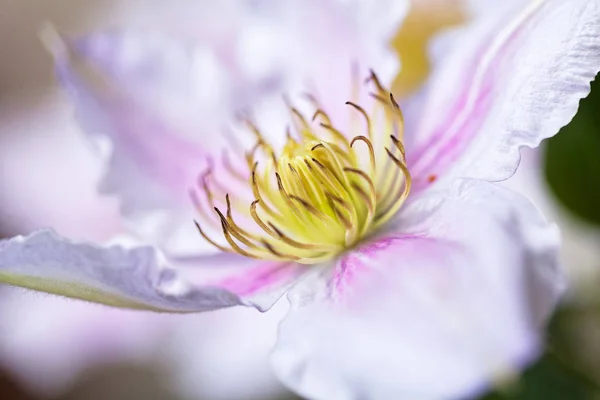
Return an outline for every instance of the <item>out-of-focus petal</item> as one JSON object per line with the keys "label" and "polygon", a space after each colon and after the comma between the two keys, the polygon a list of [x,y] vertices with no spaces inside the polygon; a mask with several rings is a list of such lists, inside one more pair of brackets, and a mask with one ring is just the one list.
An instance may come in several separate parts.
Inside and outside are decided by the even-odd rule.
{"label": "out-of-focus petal", "polygon": [[304,271],[303,266],[253,260],[238,255],[222,254],[181,261],[176,269],[168,266],[166,258],[157,250],[149,246],[119,245],[104,247],[70,241],[60,237],[51,231],[38,231],[26,237],[20,236],[0,242],[0,282],[83,300],[119,307],[160,311],[185,312],[204,311],[237,305],[250,305],[262,310],[270,308]]}
{"label": "out-of-focus petal", "polygon": [[[50,85],[53,81],[50,71],[52,63],[46,52],[41,45],[38,33],[41,26],[48,21],[73,33],[94,31],[108,27],[133,27],[143,29],[161,29],[194,39],[233,36],[231,26],[238,26],[249,13],[248,9],[255,8],[253,0],[224,0],[216,2],[200,0],[172,0],[167,2],[160,0],[90,0],[83,2],[76,0],[58,0],[52,3],[33,1],[24,2],[9,0],[3,0],[2,5],[0,36],[0,46],[4,59],[0,67],[0,77],[3,97],[6,90],[21,90],[25,87],[34,88]],[[220,23],[226,14],[228,24]]]}
{"label": "out-of-focus petal", "polygon": [[269,356],[276,340],[278,324],[289,308],[287,301],[281,300],[268,313],[260,313],[253,309],[238,307],[220,311],[216,313],[207,313],[179,318],[175,331],[165,350],[173,356],[167,360],[169,371],[173,372],[174,385],[189,399],[240,400],[253,399],[260,400],[286,398],[287,391],[276,377],[269,363]]}
{"label": "out-of-focus petal", "polygon": [[[338,120],[344,124],[348,116],[355,112],[345,105],[345,101],[360,101],[356,98],[358,90],[369,73],[370,68],[374,69],[382,81],[390,83],[397,74],[399,65],[398,59],[391,45],[391,41],[400,26],[408,8],[409,2],[404,0],[395,1],[373,2],[362,0],[341,1],[300,0],[300,1],[280,2],[270,10],[271,14],[278,16],[278,22],[273,29],[277,33],[280,62],[286,72],[285,78],[288,94],[297,95],[307,92],[316,98],[325,111],[335,118],[336,126],[344,130],[346,126],[339,126]],[[293,104],[312,115],[315,107],[309,102]],[[285,131],[285,125],[277,127],[280,136],[286,137],[280,133]]]}
{"label": "out-of-focus petal", "polygon": [[[285,10],[280,11],[287,29],[281,29],[285,43],[289,40],[300,45],[294,49],[298,51],[290,57],[292,70],[305,72],[303,78],[319,87],[334,89],[338,87],[343,94],[350,94],[350,88],[344,79],[339,78],[351,77],[352,65],[357,64],[366,68],[374,68],[383,80],[392,79],[397,72],[398,61],[390,44],[408,10],[409,2],[404,0],[398,1],[394,0],[374,3],[367,0],[336,0],[328,1],[308,0],[279,5]],[[306,30],[306,23],[311,23],[311,28]],[[330,65],[330,70],[321,68]],[[335,77],[330,73],[336,71]]]}
{"label": "out-of-focus petal", "polygon": [[557,267],[558,247],[558,230],[547,223],[536,209],[520,196],[492,184],[466,180],[458,184],[446,200],[430,198],[414,204],[410,213],[389,233],[339,260],[332,273],[320,275],[307,285],[299,285],[288,295],[293,306],[289,316],[283,321],[273,359],[278,374],[287,385],[310,398],[331,400],[365,398],[374,399],[405,398],[462,398],[471,396],[511,375],[537,355],[540,346],[539,333],[563,288],[562,276]]}
{"label": "out-of-focus petal", "polygon": [[[198,250],[198,245],[188,239],[194,236],[192,220],[193,216],[188,191],[196,182],[198,176],[205,171],[212,156],[219,157],[226,140],[225,125],[233,119],[234,110],[251,100],[260,99],[261,93],[269,91],[270,84],[252,76],[243,76],[236,65],[228,65],[218,58],[214,50],[206,46],[149,32],[120,31],[101,34],[76,40],[54,38],[49,34],[50,45],[55,55],[58,75],[76,103],[76,113],[83,127],[98,144],[108,163],[100,187],[101,192],[118,196],[122,213],[127,216],[131,227],[147,236],[149,240],[172,252],[190,253]],[[277,79],[271,76],[264,79]]]}
{"label": "out-of-focus petal", "polygon": [[73,382],[81,371],[88,367],[119,362],[149,362],[157,346],[161,345],[176,316],[115,309],[100,305],[26,292],[19,288],[1,287],[0,292],[2,299],[0,306],[0,363],[27,387],[42,398],[58,398]]}
{"label": "out-of-focus petal", "polygon": [[101,173],[100,164],[88,147],[71,115],[72,109],[67,99],[55,91],[48,90],[43,92],[32,92],[12,93],[0,101],[0,235],[9,236],[52,226],[59,234],[78,239],[102,241],[122,228],[115,202],[107,198],[99,198],[96,192],[96,185]]}
{"label": "out-of-focus petal", "polygon": [[540,141],[553,135],[572,118],[577,109],[579,100],[590,92],[589,84],[600,68],[600,4],[594,0],[557,1],[553,0],[537,0],[524,3],[520,1],[502,2],[484,2],[490,7],[479,7],[471,24],[463,30],[453,33],[452,41],[445,41],[443,55],[437,58],[435,68],[423,99],[420,124],[410,135],[408,155],[414,186],[417,190],[443,177],[467,177],[491,180],[502,180],[512,175],[518,164],[520,146],[535,147]]}
{"label": "out-of-focus petal", "polygon": [[[100,184],[101,192],[118,196],[122,213],[132,219],[133,225],[156,243],[160,243],[170,250],[173,246],[184,251],[192,248],[192,244],[182,238],[193,237],[192,215],[186,190],[192,186],[195,178],[206,164],[205,154],[193,139],[193,135],[217,129],[218,117],[205,120],[206,125],[201,129],[202,119],[206,116],[203,103],[199,101],[200,68],[213,67],[213,71],[205,71],[204,79],[219,85],[219,70],[211,54],[187,47],[179,42],[158,37],[141,37],[134,34],[105,34],[77,41],[57,41],[53,44],[58,72],[62,81],[75,101],[77,115],[82,125],[97,141],[99,150],[107,160],[106,172]],[[216,94],[210,92],[216,87],[208,85],[205,89],[206,96],[214,95],[215,104],[222,104]]]}

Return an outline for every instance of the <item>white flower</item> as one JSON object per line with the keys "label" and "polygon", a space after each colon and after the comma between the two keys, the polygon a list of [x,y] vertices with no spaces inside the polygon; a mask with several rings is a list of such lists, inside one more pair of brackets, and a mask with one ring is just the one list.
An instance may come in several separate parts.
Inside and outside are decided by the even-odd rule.
{"label": "white flower", "polygon": [[[536,146],[570,120],[600,65],[600,4],[597,0],[516,2],[475,10],[478,16],[466,29],[438,46],[436,67],[424,92],[406,107],[407,127],[395,99],[384,87],[394,76],[394,59],[384,45],[394,31],[405,4],[395,1],[398,13],[363,2],[325,2],[284,19],[290,30],[301,29],[314,40],[313,51],[303,47],[296,58],[272,61],[295,65],[298,77],[308,77],[311,114],[304,113],[295,97],[288,107],[290,131],[279,125],[280,115],[270,101],[263,105],[268,113],[242,117],[251,135],[237,136],[225,154],[214,150],[224,146],[219,126],[231,109],[245,105],[255,87],[226,87],[213,109],[196,108],[209,89],[227,85],[230,69],[208,68],[220,58],[207,49],[152,35],[110,33],[80,40],[58,41],[54,48],[59,76],[77,103],[81,121],[93,137],[109,141],[108,170],[100,190],[120,196],[123,213],[131,217],[138,234],[149,233],[152,246],[135,244],[107,247],[71,241],[46,230],[0,242],[0,278],[8,283],[119,307],[189,313],[245,304],[266,311],[287,291],[292,308],[281,327],[273,358],[277,373],[287,385],[307,397],[320,399],[451,398],[475,395],[530,361],[540,352],[540,330],[564,287],[557,260],[558,234],[525,199],[490,182],[510,178],[518,166],[520,146]],[[194,211],[204,238],[222,253],[191,254],[198,237],[186,231]],[[365,70],[372,66],[380,77]],[[190,187],[195,210],[190,207]]]}

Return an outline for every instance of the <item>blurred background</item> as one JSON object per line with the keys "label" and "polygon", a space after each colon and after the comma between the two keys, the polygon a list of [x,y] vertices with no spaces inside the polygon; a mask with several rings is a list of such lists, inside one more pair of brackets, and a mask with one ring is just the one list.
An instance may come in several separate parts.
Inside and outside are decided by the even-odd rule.
{"label": "blurred background", "polygon": [[[296,398],[279,384],[268,367],[268,351],[275,338],[277,322],[285,312],[285,304],[278,304],[273,312],[264,315],[252,310],[231,310],[196,316],[166,316],[107,309],[0,286],[0,399],[80,400],[113,399],[283,400]],[[0,237],[22,234],[50,225],[60,233],[77,239],[104,240],[122,228],[114,200],[95,195],[95,186],[102,171],[92,158],[73,118],[70,105],[55,83],[51,59],[39,41],[39,28],[48,22],[72,34],[158,17],[150,11],[160,3],[152,0],[0,0]],[[568,297],[548,328],[549,352],[517,381],[486,397],[492,399],[600,399],[600,267],[600,87],[597,83],[572,122],[540,149],[524,151],[522,168],[505,185],[526,195],[561,227],[564,243],[562,256],[572,285]],[[403,59],[410,59],[393,86],[399,97],[409,95],[428,74],[427,44],[437,33],[466,21],[458,0],[420,0],[391,44]],[[198,2],[207,10],[213,10],[209,2]],[[235,12],[235,2],[226,1],[231,12]]]}

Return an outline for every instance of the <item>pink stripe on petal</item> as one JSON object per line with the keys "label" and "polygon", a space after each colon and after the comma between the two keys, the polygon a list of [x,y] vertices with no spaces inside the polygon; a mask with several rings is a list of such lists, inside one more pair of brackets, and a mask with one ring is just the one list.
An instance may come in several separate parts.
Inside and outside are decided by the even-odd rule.
{"label": "pink stripe on petal", "polygon": [[[412,194],[416,193],[421,190],[434,183],[448,168],[468,147],[470,142],[477,136],[479,130],[483,124],[486,111],[491,103],[491,96],[492,92],[491,85],[487,85],[482,90],[475,106],[472,110],[471,117],[463,122],[463,124],[457,130],[457,134],[444,136],[445,131],[440,130],[441,136],[438,144],[432,144],[423,150],[420,158],[416,158],[415,167],[410,170],[413,178]],[[466,96],[458,102],[460,109],[466,102]],[[428,162],[418,163],[423,159],[429,159]]]}
{"label": "pink stripe on petal", "polygon": [[[519,42],[522,33],[527,24],[539,8],[541,3],[532,4],[514,19],[502,22],[498,28],[494,30],[488,40],[482,40],[482,44],[473,57],[465,73],[461,74],[463,80],[460,86],[464,90],[457,94],[447,114],[431,133],[418,132],[417,137],[429,138],[416,145],[416,149],[408,154],[409,164],[413,178],[413,191],[430,185],[447,171],[452,163],[459,159],[473,141],[483,133],[479,131],[492,108],[499,105],[493,101],[495,92],[501,82],[503,62],[506,61]],[[435,96],[435,86],[431,94]],[[428,114],[425,118],[432,118]]]}

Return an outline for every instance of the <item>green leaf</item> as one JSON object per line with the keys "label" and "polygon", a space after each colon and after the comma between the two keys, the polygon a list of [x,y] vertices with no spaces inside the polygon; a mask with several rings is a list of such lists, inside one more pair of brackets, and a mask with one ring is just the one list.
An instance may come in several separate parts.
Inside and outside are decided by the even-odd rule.
{"label": "green leaf", "polygon": [[511,387],[496,391],[481,398],[484,400],[562,400],[566,399],[575,400],[584,400],[592,398],[595,392],[593,388],[586,381],[569,369],[555,356],[551,353],[546,353],[541,359],[523,374],[518,383]]}
{"label": "green leaf", "polygon": [[592,90],[590,95],[581,101],[579,111],[571,123],[561,129],[558,135],[548,140],[545,155],[545,170],[546,178],[552,191],[563,205],[575,215],[589,222],[600,225],[600,79],[596,79],[592,84]]}

